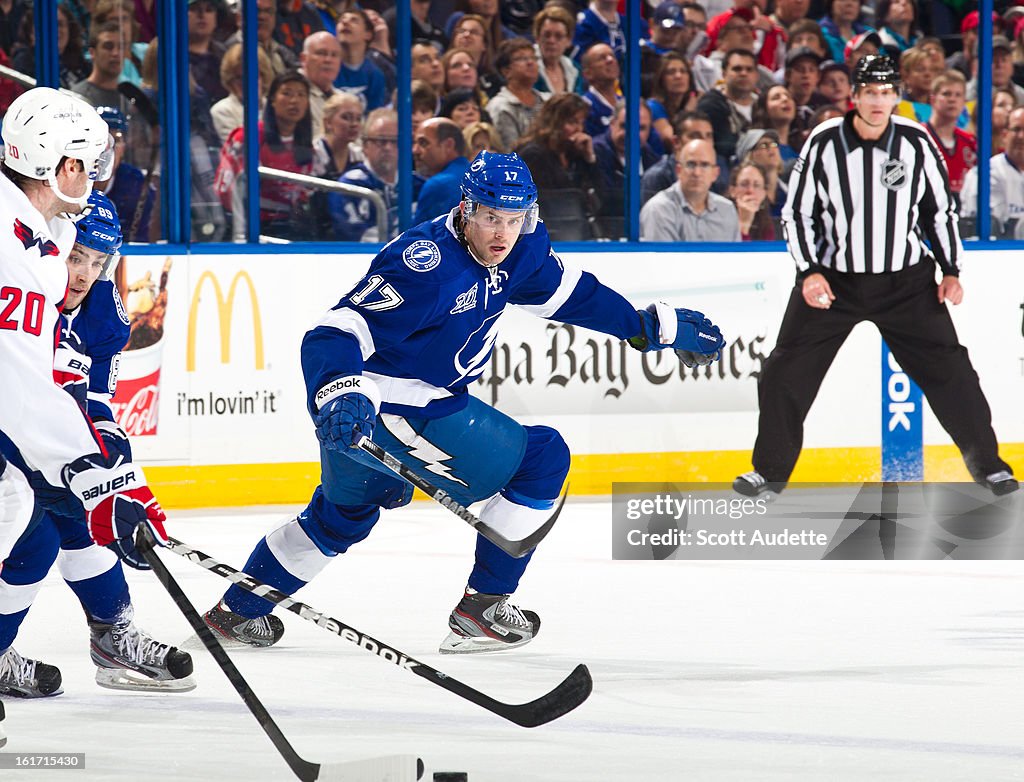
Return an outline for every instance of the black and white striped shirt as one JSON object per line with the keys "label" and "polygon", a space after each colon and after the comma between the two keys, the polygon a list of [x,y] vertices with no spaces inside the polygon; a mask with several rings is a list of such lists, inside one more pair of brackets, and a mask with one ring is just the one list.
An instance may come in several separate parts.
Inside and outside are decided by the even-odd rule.
{"label": "black and white striped shirt", "polygon": [[889,273],[915,265],[925,258],[934,257],[945,274],[958,275],[963,251],[957,225],[957,216],[943,159],[923,125],[895,115],[880,140],[864,141],[853,131],[853,111],[846,116],[822,123],[807,140],[792,173],[782,219],[789,249],[802,276],[821,266],[852,273]]}

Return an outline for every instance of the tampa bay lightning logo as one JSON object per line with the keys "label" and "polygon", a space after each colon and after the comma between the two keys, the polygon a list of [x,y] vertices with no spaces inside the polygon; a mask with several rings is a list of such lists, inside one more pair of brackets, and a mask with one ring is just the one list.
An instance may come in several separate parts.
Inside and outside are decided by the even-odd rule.
{"label": "tampa bay lightning logo", "polygon": [[503,312],[499,311],[485,319],[478,328],[469,335],[463,345],[456,353],[453,360],[455,369],[459,374],[457,380],[478,375],[483,371],[484,365],[490,355],[498,334],[498,319]]}
{"label": "tampa bay lightning logo", "polygon": [[477,159],[470,165],[470,171],[477,172],[483,169],[486,164],[483,159]]}
{"label": "tampa bay lightning logo", "polygon": [[427,272],[432,270],[440,264],[441,260],[440,250],[434,242],[426,240],[418,240],[409,245],[403,252],[403,260],[407,267],[417,272]]}

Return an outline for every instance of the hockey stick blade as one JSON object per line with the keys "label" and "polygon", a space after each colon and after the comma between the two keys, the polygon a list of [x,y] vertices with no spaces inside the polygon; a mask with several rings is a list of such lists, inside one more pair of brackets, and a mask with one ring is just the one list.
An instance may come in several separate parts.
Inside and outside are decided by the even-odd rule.
{"label": "hockey stick blade", "polygon": [[[145,524],[140,524],[136,539],[136,547],[195,632],[289,767],[301,782],[360,780],[369,778],[362,773],[370,767],[382,770],[376,777],[398,780],[420,780],[424,771],[424,765],[420,759],[412,756],[397,756],[353,763],[316,764],[299,756],[202,618],[197,610],[156,553],[152,536]],[[385,771],[391,775],[385,777]]]}
{"label": "hockey stick blade", "polygon": [[249,575],[211,557],[174,538],[169,538],[166,549],[233,583],[245,590],[367,650],[401,668],[405,669],[438,686],[507,720],[523,727],[536,727],[552,721],[571,711],[584,702],[592,692],[593,682],[586,665],[580,663],[556,688],[527,704],[510,704],[499,701],[432,667],[305,604]]}
{"label": "hockey stick blade", "polygon": [[159,114],[157,109],[150,98],[136,85],[129,81],[123,81],[118,84],[117,89],[120,94],[131,102],[147,124],[151,127],[155,127],[159,125]]}
{"label": "hockey stick blade", "polygon": [[446,491],[432,484],[364,435],[358,443],[358,447],[393,472],[407,481],[474,528],[477,532],[506,553],[515,558],[520,558],[532,551],[551,530],[561,511],[568,493],[568,485],[563,493],[552,515],[535,531],[527,537],[518,541],[511,541],[489,526],[470,511],[451,497]]}

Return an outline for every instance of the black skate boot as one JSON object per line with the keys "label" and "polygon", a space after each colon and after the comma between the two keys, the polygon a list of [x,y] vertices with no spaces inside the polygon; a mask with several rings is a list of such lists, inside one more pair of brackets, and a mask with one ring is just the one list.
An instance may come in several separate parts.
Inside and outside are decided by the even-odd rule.
{"label": "black skate boot", "polygon": [[0,656],[0,694],[26,698],[33,698],[60,695],[63,691],[61,687],[62,677],[58,668],[36,660],[24,658],[12,647]]}
{"label": "black skate boot", "polygon": [[96,682],[101,686],[113,689],[141,691],[187,692],[195,688],[196,684],[192,677],[193,663],[189,654],[170,645],[157,642],[135,625],[130,611],[123,620],[113,624],[106,624],[90,621],[91,645],[91,658],[97,667]]}
{"label": "black skate boot", "polygon": [[227,647],[245,647],[264,648],[276,644],[284,634],[284,627],[281,619],[271,614],[251,619],[242,616],[231,611],[223,600],[203,616],[206,623],[217,635],[222,644]]}
{"label": "black skate boot", "polygon": [[985,481],[985,486],[996,496],[1003,496],[1014,492],[1019,489],[1019,483],[1009,471],[1001,471],[986,476]]}
{"label": "black skate boot", "polygon": [[777,498],[779,493],[785,488],[787,482],[768,482],[759,472],[754,471],[738,476],[732,484],[733,490],[740,494],[750,497],[755,497],[764,494],[767,500],[771,501]]}
{"label": "black skate boot", "polygon": [[475,653],[504,650],[521,646],[531,641],[539,633],[540,619],[535,612],[520,609],[509,602],[510,595],[493,595],[479,593],[467,587],[463,598],[450,615],[449,624],[451,631],[440,647],[440,653]]}

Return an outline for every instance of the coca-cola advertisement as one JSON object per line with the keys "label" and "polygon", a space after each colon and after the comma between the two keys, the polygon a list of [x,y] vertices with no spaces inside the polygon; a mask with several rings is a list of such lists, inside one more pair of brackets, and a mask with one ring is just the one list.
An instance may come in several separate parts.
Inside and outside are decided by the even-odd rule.
{"label": "coca-cola advertisement", "polygon": [[130,337],[121,357],[117,386],[111,404],[116,419],[129,437],[157,435],[161,371],[164,341],[164,321],[167,305],[167,282],[172,263],[169,257],[165,262],[158,282],[152,279],[152,272],[148,271],[137,280],[128,283],[125,277],[125,263],[120,264],[118,283],[130,321]]}

